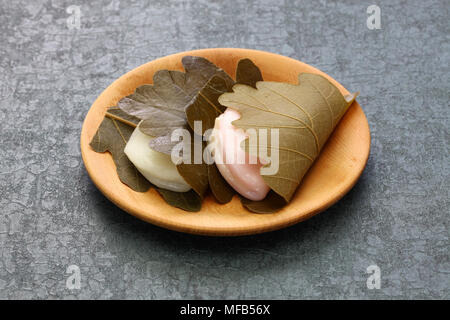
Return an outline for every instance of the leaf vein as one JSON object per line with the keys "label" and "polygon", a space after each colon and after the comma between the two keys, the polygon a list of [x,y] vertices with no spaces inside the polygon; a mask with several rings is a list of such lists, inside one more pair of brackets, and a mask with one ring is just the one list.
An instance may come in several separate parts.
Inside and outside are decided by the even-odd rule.
{"label": "leaf vein", "polygon": [[[269,146],[265,146],[262,148],[268,148],[272,149],[285,151],[295,153],[300,155],[306,158],[312,162],[315,161],[310,156],[306,154],[293,149],[288,148],[284,147]],[[254,147],[258,148],[260,146],[256,145],[251,145],[249,144],[248,146],[249,148]]]}
{"label": "leaf vein", "polygon": [[112,119],[112,121],[117,130],[122,138],[124,142],[125,145],[127,142],[122,133],[118,125],[117,126],[117,122],[114,120],[116,119]]}
{"label": "leaf vein", "polygon": [[234,103],[237,104],[245,105],[249,107],[264,111],[264,112],[268,112],[282,116],[293,119],[294,120],[301,123],[310,131],[313,136],[315,140],[317,154],[319,154],[319,143],[317,135],[315,132],[307,123],[300,119],[289,115],[278,112],[268,109],[266,110],[260,107],[249,104],[242,102],[229,100],[228,102]]}
{"label": "leaf vein", "polygon": [[199,95],[211,106],[218,112],[216,113],[222,114],[222,112],[218,109],[214,103],[213,103],[200,91],[199,90]]}
{"label": "leaf vein", "polygon": [[[311,85],[320,95],[324,101],[325,101],[330,113],[331,123],[331,130],[334,126],[334,115],[331,107],[328,100],[324,95],[322,92],[312,81],[308,80]],[[335,91],[332,91],[330,95],[331,97],[331,94]],[[331,89],[334,90],[334,88]]]}
{"label": "leaf vein", "polygon": [[288,97],[277,91],[273,89],[267,88],[267,89],[283,98],[288,101],[302,111],[308,118],[310,122],[311,128],[314,128],[312,118],[310,114],[300,105],[295,102]]}

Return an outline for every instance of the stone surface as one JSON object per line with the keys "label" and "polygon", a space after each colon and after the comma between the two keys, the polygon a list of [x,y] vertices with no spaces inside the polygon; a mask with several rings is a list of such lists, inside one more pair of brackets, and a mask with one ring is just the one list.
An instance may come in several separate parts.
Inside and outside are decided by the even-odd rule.
{"label": "stone surface", "polygon": [[[13,1],[0,0],[0,160],[0,299],[161,298],[335,298],[342,299],[363,298],[450,298],[449,223],[449,191],[450,30],[448,1],[376,1],[381,8],[381,30],[369,30],[366,25],[368,1],[184,1],[168,0],[143,3],[136,1]],[[371,125],[372,148],[367,167],[354,189],[332,208],[308,221],[286,229],[262,235],[230,239],[197,237],[164,230],[133,218],[110,203],[94,186],[84,168],[79,151],[79,136],[83,119],[92,102],[114,79],[135,67],[155,58],[180,51],[208,47],[245,47],[271,51],[299,59],[325,71],[351,90],[361,90],[359,100]],[[381,268],[381,289],[368,290],[366,268],[374,263]],[[81,272],[81,289],[69,290],[66,286],[68,265],[78,265]],[[80,6],[80,29],[68,28],[70,5]]]}

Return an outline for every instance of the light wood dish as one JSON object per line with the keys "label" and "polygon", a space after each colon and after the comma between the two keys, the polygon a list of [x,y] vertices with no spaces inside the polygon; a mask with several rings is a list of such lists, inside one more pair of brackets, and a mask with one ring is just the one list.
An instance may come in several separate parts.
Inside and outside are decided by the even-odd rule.
{"label": "light wood dish", "polygon": [[113,160],[109,153],[97,153],[90,148],[89,144],[103,118],[107,108],[115,105],[123,97],[130,94],[140,85],[152,83],[153,74],[159,69],[183,70],[181,60],[184,55],[193,55],[205,57],[222,68],[234,78],[237,62],[242,58],[249,58],[261,69],[264,80],[297,83],[297,77],[300,72],[316,73],[326,76],[344,95],[349,93],[343,86],[324,73],[302,62],[272,53],[245,49],[219,48],[184,52],[168,56],[149,62],[127,73],[115,81],[99,96],[90,109],[85,119],[81,133],[81,151],[85,166],[93,182],[108,199],[127,212],[143,220],[162,227],[187,233],[218,236],[231,236],[261,233],[282,228],[304,220],[326,209],[346,194],[354,185],[360,176],[366,164],[370,148],[370,133],[368,123],[363,111],[357,102],[353,103],[329,139],[318,158],[303,180],[290,204],[280,211],[272,214],[258,214],[252,213],[243,208],[236,195],[230,203],[223,205],[216,203],[210,196],[205,199],[200,212],[187,212],[170,206],[152,189],[145,193],[135,192],[119,180]]}

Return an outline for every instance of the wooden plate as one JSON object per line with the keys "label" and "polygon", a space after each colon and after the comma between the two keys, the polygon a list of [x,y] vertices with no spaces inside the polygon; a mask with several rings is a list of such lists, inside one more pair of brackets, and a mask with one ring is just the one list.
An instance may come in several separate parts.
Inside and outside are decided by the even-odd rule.
{"label": "wooden plate", "polygon": [[181,60],[184,55],[193,55],[205,57],[222,68],[234,78],[237,62],[242,58],[249,58],[261,69],[264,80],[297,83],[298,73],[303,72],[322,74],[338,87],[343,94],[349,93],[346,89],[326,74],[302,62],[286,57],[266,52],[244,49],[221,48],[190,51],[167,56],[147,63],[127,73],[115,81],[99,96],[90,109],[83,124],[81,135],[81,150],[86,169],[95,184],[105,196],[122,209],[141,219],[162,227],[188,233],[219,236],[254,234],[282,228],[306,219],[324,210],[336,202],[352,188],[361,174],[366,164],[370,148],[370,135],[368,123],[363,111],[357,102],[353,103],[329,139],[318,158],[303,180],[290,204],[275,214],[258,214],[252,213],[243,208],[237,196],[229,203],[225,205],[218,204],[210,197],[205,198],[201,212],[187,212],[170,206],[152,189],[145,193],[135,192],[119,180],[112,157],[109,153],[96,153],[90,148],[89,144],[103,118],[106,108],[115,105],[123,97],[130,94],[140,85],[152,83],[153,74],[159,69],[183,70]]}

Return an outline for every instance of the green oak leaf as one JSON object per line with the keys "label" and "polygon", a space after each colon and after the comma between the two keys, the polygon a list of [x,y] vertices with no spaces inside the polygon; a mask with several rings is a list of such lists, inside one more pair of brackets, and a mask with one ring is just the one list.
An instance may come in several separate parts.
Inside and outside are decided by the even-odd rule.
{"label": "green oak leaf", "polygon": [[139,127],[142,132],[156,138],[165,136],[165,139],[156,140],[150,144],[151,148],[157,151],[170,154],[170,150],[178,143],[171,141],[170,136],[173,131],[178,128],[189,128],[186,121],[185,109],[188,104],[198,93],[209,80],[214,76],[220,77],[231,86],[234,82],[224,71],[206,59],[201,57],[191,56],[186,56],[181,59],[185,72],[178,71],[162,70],[157,71],[153,78],[153,84],[142,85],[136,89],[134,93],[122,99],[118,103],[118,107],[128,114],[143,120]]}
{"label": "green oak leaf", "polygon": [[[354,100],[357,94],[353,94],[345,97],[340,93],[339,89],[324,77],[316,74],[302,73],[299,77],[299,85],[275,82],[256,82],[256,89],[246,85],[234,85],[232,93],[225,93],[219,97],[220,104],[235,109],[241,114],[241,118],[233,122],[234,125],[245,130],[250,128],[257,129],[268,129],[275,128],[279,130],[279,146],[270,141],[265,145],[259,147],[265,149],[262,154],[271,154],[271,152],[279,152],[279,169],[277,173],[270,175],[263,175],[263,179],[273,191],[284,199],[286,203],[290,201],[302,179],[316,158],[335,127]],[[244,144],[247,151],[258,156],[253,147],[248,145],[248,140],[244,140]]]}
{"label": "green oak leaf", "polygon": [[200,211],[202,203],[202,198],[192,189],[186,192],[176,192],[169,190],[164,189],[154,186],[155,190],[159,193],[168,204],[174,207],[176,207],[186,211],[195,212]]}
{"label": "green oak leaf", "polygon": [[[139,172],[127,157],[123,151],[128,140],[135,128],[131,124],[137,125],[136,118],[128,115],[118,108],[109,108],[107,113],[90,143],[91,148],[95,151],[102,153],[108,151],[110,152],[116,166],[117,173],[121,181],[137,192],[145,192],[150,188],[151,184]],[[128,123],[118,120],[123,118],[131,123]]]}
{"label": "green oak leaf", "polygon": [[[215,75],[204,86],[185,108],[187,121],[191,129],[198,135],[203,135],[206,130],[213,128],[217,117],[225,111],[226,107],[219,103],[218,99],[223,93],[232,91],[232,85],[235,84],[220,76]],[[214,196],[219,203],[228,203],[232,198],[235,193],[234,189],[227,183],[220,173],[215,164],[210,164],[207,169],[208,171],[208,180],[211,191]],[[263,80],[259,69],[250,59],[241,59],[238,63],[236,70],[237,83],[249,84],[254,86],[257,82]],[[202,121],[201,132],[193,125],[195,121]]]}
{"label": "green oak leaf", "polygon": [[241,59],[238,63],[236,70],[237,81],[231,83],[222,77],[218,76],[213,76],[198,93],[194,99],[187,105],[185,110],[188,123],[192,130],[195,130],[194,125],[194,121],[202,121],[202,132],[195,132],[198,134],[203,135],[205,131],[214,127],[216,117],[217,117],[225,111],[226,107],[219,103],[218,98],[224,93],[232,91],[232,86],[237,83],[255,86],[256,82],[263,80],[260,70],[250,59]]}
{"label": "green oak leaf", "polygon": [[[178,142],[171,140],[171,134],[176,129],[186,129],[191,130],[187,122],[185,108],[204,86],[213,76],[218,77],[231,86],[235,82],[223,70],[204,58],[193,56],[186,56],[181,59],[185,72],[165,70],[161,70],[155,73],[152,85],[148,84],[138,87],[134,93],[120,100],[117,106],[123,111],[142,120],[139,129],[146,134],[155,137],[150,143],[150,147],[156,151],[169,154]],[[209,182],[207,164],[177,164],[177,169],[180,174],[193,189],[202,197],[208,188]]]}
{"label": "green oak leaf", "polygon": [[272,213],[278,211],[284,207],[288,202],[281,196],[276,193],[271,189],[264,199],[257,201],[250,200],[240,196],[242,205],[250,211],[263,214],[266,213]]}
{"label": "green oak leaf", "polygon": [[110,107],[107,111],[105,116],[96,133],[90,143],[91,148],[98,153],[110,152],[116,166],[116,170],[120,180],[136,192],[145,192],[152,187],[160,194],[169,205],[188,211],[200,211],[202,199],[192,190],[181,193],[163,189],[153,185],[139,172],[125,154],[124,151],[125,146],[140,120],[139,119],[124,112],[120,109],[115,107]]}
{"label": "green oak leaf", "polygon": [[236,83],[247,85],[256,88],[256,83],[259,81],[264,81],[260,69],[249,59],[241,59],[238,63],[236,74]]}

